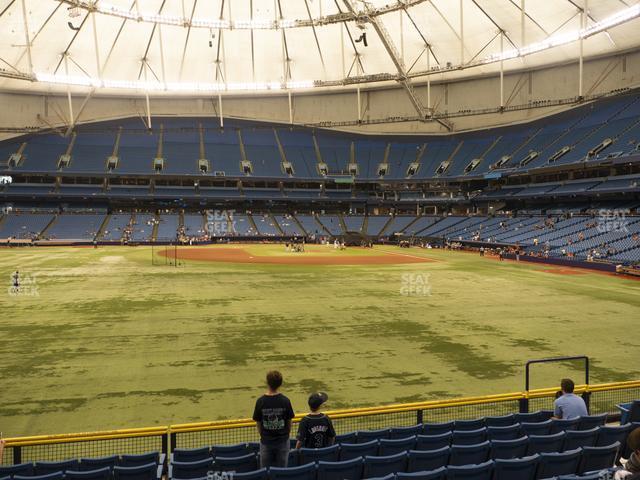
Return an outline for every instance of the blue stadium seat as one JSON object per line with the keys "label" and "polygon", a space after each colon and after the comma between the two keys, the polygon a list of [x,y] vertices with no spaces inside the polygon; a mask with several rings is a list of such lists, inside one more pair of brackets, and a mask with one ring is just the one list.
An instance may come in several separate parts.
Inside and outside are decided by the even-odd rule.
{"label": "blue stadium seat", "polygon": [[396,427],[390,428],[389,435],[388,439],[400,439],[405,438],[419,434],[422,434],[423,430],[423,424],[418,424],[420,425],[416,425],[404,427]]}
{"label": "blue stadium seat", "polygon": [[111,474],[112,470],[110,467],[104,467],[93,470],[79,471],[67,471],[65,474],[65,480],[107,480],[111,478]]}
{"label": "blue stadium seat", "polygon": [[458,431],[465,430],[477,430],[485,427],[485,421],[484,417],[479,419],[467,420],[458,420],[454,421],[454,430]]}
{"label": "blue stadium seat", "polygon": [[566,432],[560,432],[553,435],[529,435],[529,447],[526,455],[532,455],[536,453],[551,452],[562,452],[564,440],[566,436]]}
{"label": "blue stadium seat", "polygon": [[155,451],[142,454],[134,455],[122,455],[118,464],[119,466],[126,467],[135,467],[148,464],[152,462],[156,464],[163,464],[165,459],[165,455]]}
{"label": "blue stadium seat", "polygon": [[599,415],[592,415],[580,417],[578,426],[578,430],[590,430],[596,427],[604,426],[606,422],[608,414],[604,413]]}
{"label": "blue stadium seat", "polygon": [[516,423],[514,414],[509,414],[502,416],[491,416],[485,417],[485,425],[488,427],[506,427],[514,425]]}
{"label": "blue stadium seat", "polygon": [[423,435],[437,435],[446,433],[450,432],[454,430],[454,423],[452,420],[451,422],[437,423],[427,423],[423,424]]}
{"label": "blue stadium seat", "polygon": [[394,474],[396,473],[391,473],[387,475],[382,477],[369,477],[362,480],[395,480],[396,475]]}
{"label": "blue stadium seat", "polygon": [[77,471],[79,467],[79,463],[78,459],[71,459],[67,460],[54,462],[36,462],[35,464],[34,473],[37,475],[45,475],[51,473],[62,471],[63,473],[69,470]]}
{"label": "blue stadium seat", "polygon": [[211,470],[213,462],[213,457],[208,458],[192,462],[188,462],[172,461],[169,465],[169,478],[171,479],[175,478],[182,479],[193,479],[205,476]]}
{"label": "blue stadium seat", "polygon": [[494,465],[493,461],[489,461],[478,464],[475,464],[459,466],[449,466],[447,469],[447,480],[491,480],[492,478]]}
{"label": "blue stadium seat", "polygon": [[364,461],[361,457],[357,457],[350,460],[337,462],[326,462],[322,461],[318,462],[318,473],[317,471],[318,480],[360,480],[362,476],[363,465]]}
{"label": "blue stadium seat", "polygon": [[262,468],[252,472],[244,473],[235,473],[232,477],[236,480],[268,480],[268,472],[267,468]]}
{"label": "blue stadium seat", "polygon": [[550,419],[553,415],[552,411],[541,410],[536,412],[524,413],[515,413],[514,418],[515,422],[520,423],[524,422],[533,423],[542,422]]}
{"label": "blue stadium seat", "polygon": [[614,444],[602,447],[584,447],[582,450],[582,458],[578,469],[578,473],[584,473],[597,470],[601,470],[613,467],[621,447],[620,442],[615,442]]}
{"label": "blue stadium seat", "polygon": [[100,469],[106,467],[112,469],[119,461],[119,457],[115,455],[111,456],[89,458],[81,458],[79,468],[80,471],[84,471]]}
{"label": "blue stadium seat", "polygon": [[474,430],[461,430],[463,431],[455,430],[452,433],[452,438],[451,443],[457,445],[472,445],[481,443],[487,440],[487,431],[485,427]]}
{"label": "blue stadium seat", "polygon": [[284,468],[274,467],[269,468],[269,480],[316,480],[317,474],[317,467],[315,463],[311,463],[301,466]]}
{"label": "blue stadium seat", "polygon": [[376,440],[389,438],[390,431],[389,427],[385,429],[374,430],[362,431],[357,431],[356,434],[357,439],[357,443],[366,443],[372,440]]}
{"label": "blue stadium seat", "polygon": [[406,438],[390,440],[391,439],[384,439],[380,440],[379,445],[379,455],[384,456],[392,455],[397,453],[404,452],[414,449],[416,444],[416,436],[412,436]]}
{"label": "blue stadium seat", "polygon": [[490,442],[486,440],[486,442],[474,445],[457,445],[453,444],[451,447],[451,455],[449,464],[457,466],[472,464],[480,464],[487,461],[491,448]]}
{"label": "blue stadium seat", "polygon": [[626,445],[626,439],[628,435],[634,428],[634,424],[625,424],[627,425],[615,426],[606,426],[600,427],[595,446],[607,446],[619,442],[622,446]]}
{"label": "blue stadium seat", "polygon": [[424,451],[412,450],[408,452],[408,457],[407,472],[413,472],[428,471],[437,469],[448,465],[450,459],[451,451],[450,447],[444,447],[439,449]]}
{"label": "blue stadium seat", "polygon": [[550,433],[553,434],[564,431],[577,430],[581,418],[577,418],[573,419],[551,419],[551,429]]}
{"label": "blue stadium seat", "polygon": [[576,474],[581,458],[581,450],[578,449],[570,451],[564,452],[551,452],[541,453],[539,456],[539,467],[537,473],[537,478],[540,479],[562,475]]}
{"label": "blue stadium seat", "polygon": [[600,427],[595,427],[589,430],[573,430],[567,431],[563,448],[565,450],[571,450],[588,446],[590,447],[595,446]]}
{"label": "blue stadium seat", "polygon": [[620,424],[623,425],[629,423],[636,422],[640,422],[640,400],[635,400],[625,404],[618,405],[621,415]]}
{"label": "blue stadium seat", "polygon": [[113,474],[114,480],[159,480],[162,475],[162,471],[163,467],[155,462],[151,462],[147,464],[129,467],[115,466],[113,470]]}
{"label": "blue stadium seat", "polygon": [[378,453],[378,440],[373,440],[367,443],[357,444],[341,444],[340,449],[340,461],[349,460],[358,457],[363,457],[368,455],[373,456]]}
{"label": "blue stadium seat", "polygon": [[[214,445],[212,448],[212,455],[214,458],[219,455],[219,456],[230,457],[236,457],[256,452],[250,444],[246,443],[241,443],[233,445]],[[258,450],[259,452],[259,445]]]}
{"label": "blue stadium seat", "polygon": [[256,454],[250,453],[245,455],[234,457],[227,457],[219,456],[214,458],[212,470],[221,472],[224,471],[231,472],[246,473],[258,469]]}
{"label": "blue stadium seat", "polygon": [[524,457],[527,453],[529,445],[529,441],[528,437],[520,437],[522,438],[511,440],[491,440],[491,459],[511,459]]}
{"label": "blue stadium seat", "polygon": [[366,456],[364,459],[364,467],[363,478],[380,477],[386,476],[391,473],[402,472],[406,471],[407,467],[407,453],[403,452],[394,455],[384,456]]}
{"label": "blue stadium seat", "polygon": [[416,437],[416,441],[415,450],[432,450],[441,448],[447,446],[451,444],[452,432],[448,432],[437,435],[419,435]]}
{"label": "blue stadium seat", "polygon": [[258,454],[259,454],[260,450],[260,443],[258,442],[250,442],[248,443],[247,444],[247,449],[251,452]]}
{"label": "blue stadium seat", "polygon": [[265,468],[260,468],[252,472],[242,473],[234,473],[233,476],[234,479],[245,480],[269,480],[269,471]]}
{"label": "blue stadium seat", "polygon": [[290,467],[298,466],[302,465],[300,457],[300,450],[296,449],[290,449],[289,453],[288,454],[288,461],[287,466]]}
{"label": "blue stadium seat", "polygon": [[511,459],[498,459],[494,460],[494,480],[534,480],[538,466],[539,458],[538,454],[533,456]]}
{"label": "blue stadium seat", "polygon": [[357,443],[356,432],[351,432],[349,433],[340,435],[336,435],[336,439],[335,442],[339,444],[344,443]]}
{"label": "blue stadium seat", "polygon": [[[598,471],[599,472],[591,472],[587,474],[583,475],[561,475],[552,479],[553,480],[603,480],[603,477],[608,478],[602,472]],[[614,478],[612,474],[610,478]]]}
{"label": "blue stadium seat", "polygon": [[333,445],[328,447],[315,449],[316,448],[300,448],[300,455],[301,463],[304,464],[311,462],[324,461],[334,462],[339,460],[339,445]]}
{"label": "blue stadium seat", "polygon": [[187,449],[177,449],[173,450],[171,458],[171,462],[192,462],[206,459],[212,456],[210,447],[201,447],[203,448]]}
{"label": "blue stadium seat", "polygon": [[31,476],[14,475],[12,480],[63,480],[65,474],[61,471],[57,471],[59,472],[54,472],[43,475]]}
{"label": "blue stadium seat", "polygon": [[428,471],[422,471],[410,473],[398,473],[396,476],[396,480],[446,480],[447,467],[442,467]]}
{"label": "blue stadium seat", "polygon": [[515,424],[508,426],[503,426],[487,427],[487,438],[490,440],[513,440],[521,437],[521,429],[519,424]]}
{"label": "blue stadium seat", "polygon": [[543,422],[523,422],[520,424],[523,434],[530,435],[548,435],[551,433],[552,421],[548,420]]}

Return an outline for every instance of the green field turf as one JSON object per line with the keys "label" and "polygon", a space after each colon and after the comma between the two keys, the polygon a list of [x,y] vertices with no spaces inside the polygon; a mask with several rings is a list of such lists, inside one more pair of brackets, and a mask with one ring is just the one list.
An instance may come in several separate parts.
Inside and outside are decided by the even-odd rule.
{"label": "green field turf", "polygon": [[[276,367],[284,373],[285,387],[297,412],[305,410],[307,394],[316,389],[326,390],[330,397],[329,408],[376,405],[457,396],[520,391],[523,387],[523,364],[529,359],[568,354],[587,354],[593,358],[592,382],[640,379],[636,327],[640,312],[640,282],[601,274],[561,275],[548,272],[549,266],[499,261],[467,253],[412,249],[408,253],[436,260],[430,263],[381,266],[295,266],[190,262],[177,268],[151,265],[150,247],[61,248],[3,249],[0,261],[2,283],[0,333],[0,430],[7,436],[160,425],[250,416],[256,395],[262,392],[265,371]],[[39,296],[9,296],[10,274],[15,269],[34,277]],[[563,375],[570,374],[580,381],[580,372],[567,365],[535,370],[534,387],[549,386]],[[253,255],[284,255],[282,246],[255,245],[246,247]],[[371,250],[325,251],[327,255],[378,255],[383,248]],[[406,296],[407,281],[427,291]],[[385,247],[387,251],[406,254],[406,250]]]}

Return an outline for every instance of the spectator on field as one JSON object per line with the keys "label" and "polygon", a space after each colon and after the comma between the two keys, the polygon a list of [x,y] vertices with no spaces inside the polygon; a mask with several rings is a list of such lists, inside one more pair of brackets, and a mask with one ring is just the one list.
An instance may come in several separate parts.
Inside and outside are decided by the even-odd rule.
{"label": "spectator on field", "polygon": [[321,407],[328,399],[327,393],[319,392],[311,394],[308,400],[310,409],[310,413],[301,420],[298,428],[296,448],[322,448],[334,445],[336,434],[331,421],[329,417],[323,413],[319,411]]}
{"label": "spectator on field", "polygon": [[624,465],[624,469],[616,472],[615,479],[618,480],[622,479],[633,480],[640,478],[640,427],[630,432],[627,438],[627,445],[632,453],[629,459]]}
{"label": "spectator on field", "polygon": [[260,467],[287,467],[290,445],[289,436],[291,428],[291,421],[294,415],[290,400],[284,395],[278,391],[284,381],[280,371],[269,371],[266,377],[268,389],[264,395],[257,399],[252,420],[257,422],[257,427],[260,434]]}
{"label": "spectator on field", "polygon": [[584,400],[580,397],[574,394],[574,382],[570,379],[563,379],[561,382],[561,387],[562,395],[554,401],[554,418],[561,419],[571,419],[578,418],[582,416],[587,416],[588,412]]}

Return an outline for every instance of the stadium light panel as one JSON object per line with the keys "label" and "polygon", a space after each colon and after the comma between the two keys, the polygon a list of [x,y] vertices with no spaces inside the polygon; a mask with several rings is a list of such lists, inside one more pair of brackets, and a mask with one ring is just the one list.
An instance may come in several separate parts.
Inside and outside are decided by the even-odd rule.
{"label": "stadium light panel", "polygon": [[150,91],[185,92],[213,92],[236,91],[259,91],[291,89],[302,89],[311,88],[315,85],[312,80],[292,81],[284,83],[276,82],[258,82],[220,83],[176,82],[162,82],[115,80],[106,79],[102,80],[90,77],[58,74],[35,73],[36,81],[54,84],[102,88],[127,89]]}
{"label": "stadium light panel", "polygon": [[586,28],[566,33],[553,35],[545,40],[528,45],[520,49],[512,49],[486,57],[482,63],[487,64],[528,55],[559,46],[568,44],[583,39],[587,38],[595,34],[603,32],[611,28],[636,18],[640,15],[640,4],[636,4],[612,15]]}

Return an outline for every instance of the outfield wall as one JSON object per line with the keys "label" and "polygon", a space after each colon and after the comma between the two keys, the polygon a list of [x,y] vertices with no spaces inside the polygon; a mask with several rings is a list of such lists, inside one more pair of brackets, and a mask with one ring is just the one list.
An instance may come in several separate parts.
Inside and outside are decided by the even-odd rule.
{"label": "outfield wall", "polygon": [[[520,255],[519,260],[527,262],[563,266],[588,269],[614,273],[616,272],[616,265],[612,263],[596,262],[591,262],[571,259],[567,258],[549,257],[549,258],[524,255]],[[516,258],[515,254],[505,254],[503,257],[514,261]]]}

